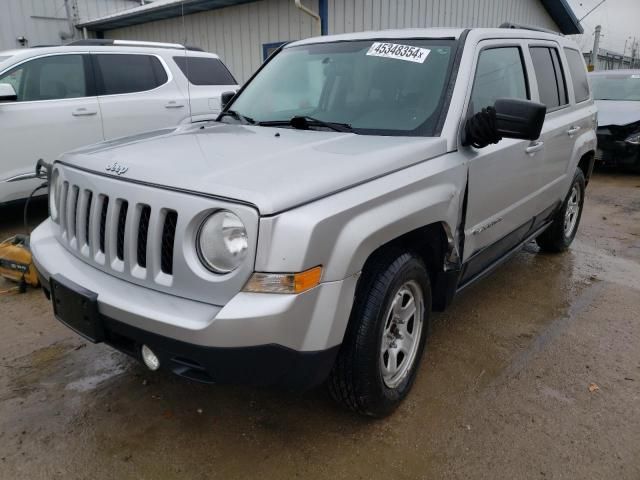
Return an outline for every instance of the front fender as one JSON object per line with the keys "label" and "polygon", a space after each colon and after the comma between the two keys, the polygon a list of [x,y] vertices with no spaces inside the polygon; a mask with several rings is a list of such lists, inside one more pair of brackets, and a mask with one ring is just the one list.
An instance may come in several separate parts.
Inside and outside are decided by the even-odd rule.
{"label": "front fender", "polygon": [[267,272],[290,272],[301,271],[317,265],[324,265],[322,282],[341,280],[360,272],[368,257],[379,247],[405,234],[423,226],[438,222],[446,224],[452,232],[456,231],[466,179],[466,164],[463,157],[455,151],[385,176],[295,209],[270,217],[262,218],[260,223],[259,242],[255,270]]}

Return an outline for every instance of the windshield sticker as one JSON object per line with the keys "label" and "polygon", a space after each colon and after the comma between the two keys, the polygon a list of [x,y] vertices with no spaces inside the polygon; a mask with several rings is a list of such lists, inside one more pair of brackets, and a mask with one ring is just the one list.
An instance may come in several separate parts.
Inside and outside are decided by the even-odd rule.
{"label": "windshield sticker", "polygon": [[430,52],[429,49],[405,45],[389,43],[374,42],[371,46],[366,55],[403,60],[423,64]]}

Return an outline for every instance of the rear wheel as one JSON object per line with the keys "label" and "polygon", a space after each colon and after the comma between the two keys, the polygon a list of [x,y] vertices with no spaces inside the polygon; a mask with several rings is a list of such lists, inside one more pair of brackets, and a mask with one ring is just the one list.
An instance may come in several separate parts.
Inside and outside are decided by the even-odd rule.
{"label": "rear wheel", "polygon": [[583,172],[579,169],[577,169],[569,192],[562,206],[556,215],[553,223],[535,240],[542,250],[550,252],[562,252],[567,250],[575,237],[581,217],[584,203],[585,185],[585,180]]}
{"label": "rear wheel", "polygon": [[391,413],[408,393],[414,381],[428,331],[431,306],[431,294],[429,278],[423,261],[416,254],[394,250],[374,257],[363,272],[346,335],[328,382],[329,389],[333,398],[356,412],[370,416],[381,417]]}

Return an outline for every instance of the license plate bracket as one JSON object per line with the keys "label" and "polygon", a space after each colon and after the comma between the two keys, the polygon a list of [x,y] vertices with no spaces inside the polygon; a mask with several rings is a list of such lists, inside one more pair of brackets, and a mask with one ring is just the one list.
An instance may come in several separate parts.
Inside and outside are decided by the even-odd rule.
{"label": "license plate bracket", "polygon": [[104,340],[104,327],[98,312],[97,300],[98,294],[84,288],[61,275],[55,275],[50,278],[52,302],[55,316],[61,322],[92,343],[98,343]]}

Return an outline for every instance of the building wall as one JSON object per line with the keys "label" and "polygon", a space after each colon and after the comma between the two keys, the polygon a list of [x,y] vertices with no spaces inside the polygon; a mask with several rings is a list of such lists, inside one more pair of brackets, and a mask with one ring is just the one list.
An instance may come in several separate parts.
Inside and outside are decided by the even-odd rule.
{"label": "building wall", "polygon": [[[295,40],[318,34],[317,27],[312,23],[312,19],[295,8],[292,0],[261,0],[256,2],[185,16],[184,26],[180,17],[112,30],[104,33],[106,38],[113,38],[186,43],[219,54],[239,81],[245,82],[263,60],[263,46],[267,44]],[[494,27],[506,21],[554,29],[558,27],[538,0],[326,0],[328,8],[328,32],[332,34],[377,29],[419,27]],[[318,12],[319,0],[305,0],[307,6]]]}
{"label": "building wall", "polygon": [[553,29],[559,28],[538,0],[358,0],[327,0],[329,15],[329,33],[334,34],[366,30],[397,28],[450,27],[496,27],[505,22],[531,25]]}
{"label": "building wall", "polygon": [[[105,38],[128,39],[180,43],[196,46],[219,55],[240,83],[246,81],[263,60],[263,46],[270,44],[300,39],[319,34],[319,28],[312,18],[296,8],[292,0],[264,0],[185,16],[184,21],[180,18],[167,19],[113,30],[105,32]],[[317,12],[318,6],[317,0],[304,0],[305,5]]]}
{"label": "building wall", "polygon": [[[70,29],[65,7],[64,0],[0,0],[0,51],[21,47],[16,38],[23,36],[28,40],[27,46],[42,45],[55,45],[63,43],[69,40],[61,37],[61,32],[69,33]],[[99,16],[103,16],[140,5],[139,0],[70,0],[70,6],[73,18],[80,21]],[[82,32],[74,31],[75,38],[80,38]]]}

